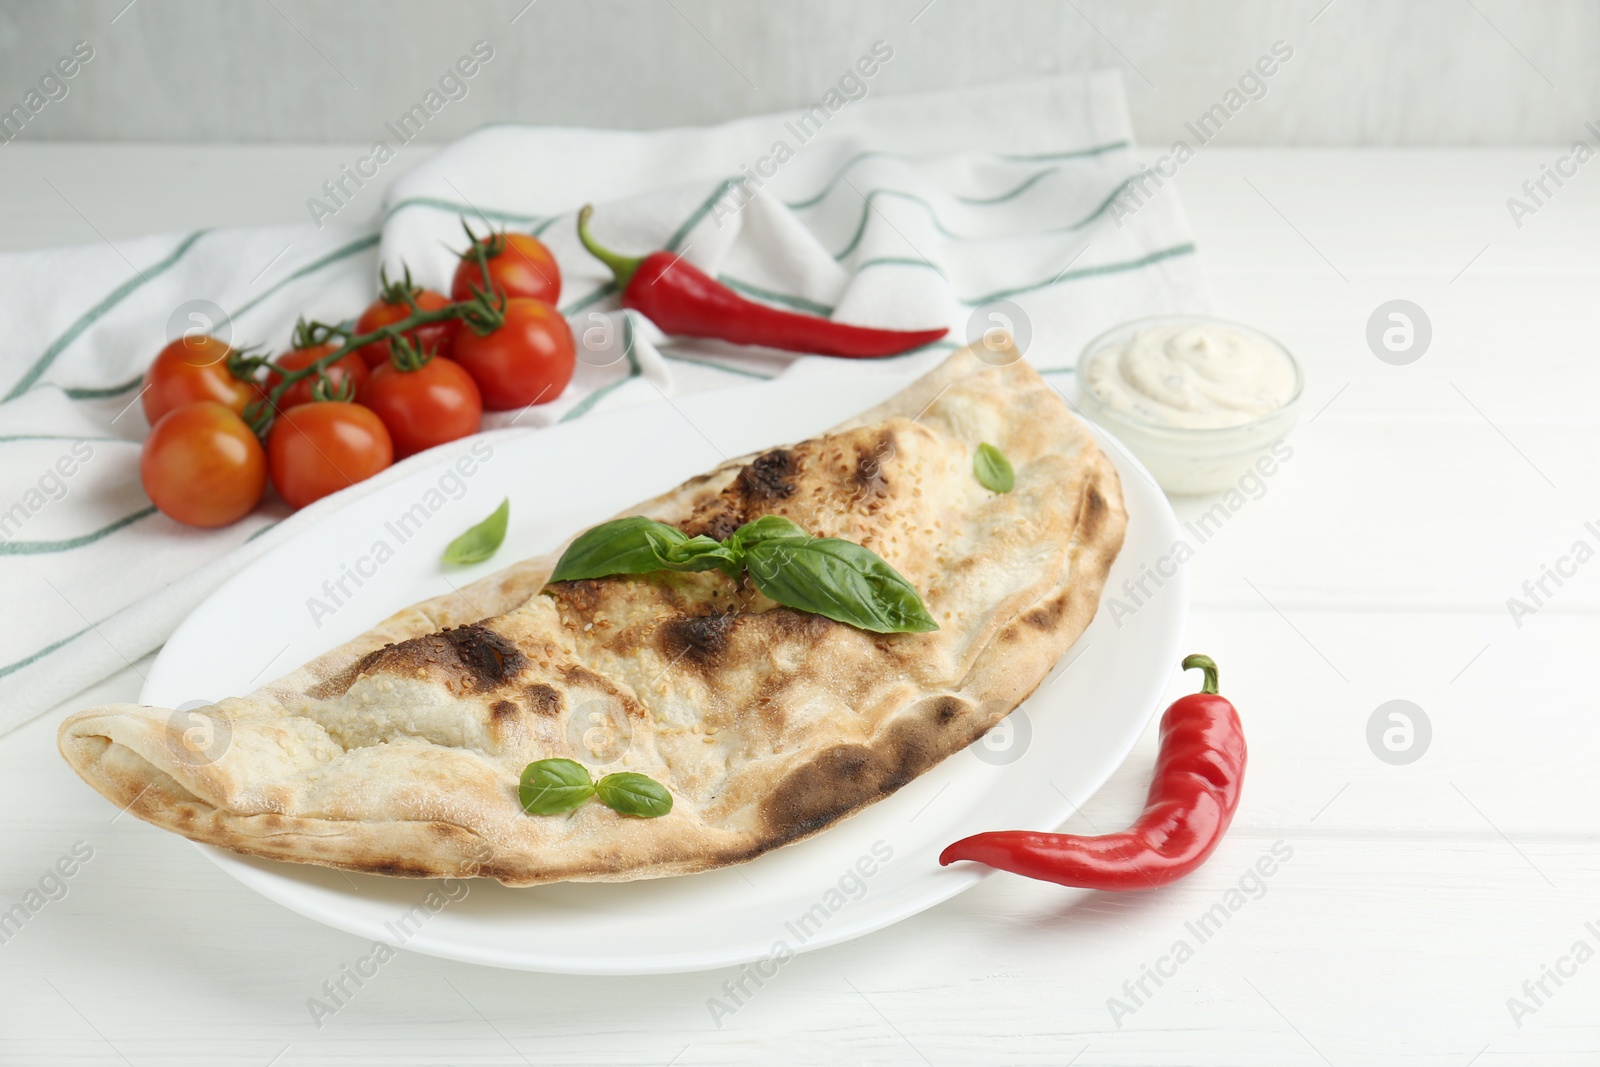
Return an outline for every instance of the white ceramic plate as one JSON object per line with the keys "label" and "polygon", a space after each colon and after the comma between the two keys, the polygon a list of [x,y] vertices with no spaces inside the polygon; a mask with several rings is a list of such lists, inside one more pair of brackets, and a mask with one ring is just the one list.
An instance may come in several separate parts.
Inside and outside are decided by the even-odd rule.
{"label": "white ceramic plate", "polygon": [[[270,899],[329,926],[423,953],[492,966],[560,973],[636,974],[690,971],[776,958],[858,937],[923,911],[978,883],[986,871],[970,864],[941,869],[936,856],[952,840],[989,828],[1056,828],[1103,784],[1142,734],[1176,665],[1189,590],[1182,571],[1118,627],[1104,610],[1039,690],[1000,727],[894,794],[813,838],[736,867],[684,877],[616,884],[573,883],[514,890],[484,879],[448,883],[366,876],[203,849],[225,871]],[[169,640],[149,675],[141,702],[170,707],[247,691],[359,633],[405,605],[452,590],[512,560],[548,551],[566,536],[733,456],[806,437],[883,400],[907,382],[904,376],[855,374],[734,388],[595,416],[495,445],[493,457],[459,487],[445,475],[453,454],[345,508],[247,567],[198,608]],[[1111,573],[1111,590],[1168,551],[1180,534],[1168,502],[1136,461],[1102,434],[1121,475],[1130,520],[1126,544]],[[437,561],[447,542],[507,497],[512,499],[510,533],[496,559],[447,575]],[[310,597],[332,604],[324,583],[341,584],[343,605],[314,621]],[[370,557],[381,540],[395,553],[357,587],[350,571],[373,572]],[[396,521],[420,502],[431,512],[419,528],[400,529]]]}

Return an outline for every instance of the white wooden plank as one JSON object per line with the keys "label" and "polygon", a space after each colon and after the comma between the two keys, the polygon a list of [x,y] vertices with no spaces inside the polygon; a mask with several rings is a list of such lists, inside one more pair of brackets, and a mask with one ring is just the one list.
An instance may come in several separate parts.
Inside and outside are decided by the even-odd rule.
{"label": "white wooden plank", "polygon": [[[1600,488],[1585,471],[1600,469],[1600,429],[1542,424],[1522,429],[1515,448],[1484,422],[1374,424],[1331,420],[1304,427],[1288,442],[1294,454],[1269,478],[1247,482],[1238,496],[1178,502],[1200,603],[1261,604],[1250,582],[1277,605],[1467,610],[1511,622],[1506,600],[1513,596],[1539,608],[1523,587],[1583,541],[1600,553]],[[1586,567],[1574,560],[1561,566],[1572,574],[1559,585],[1548,579],[1537,598],[1555,611],[1600,605],[1600,566]]]}

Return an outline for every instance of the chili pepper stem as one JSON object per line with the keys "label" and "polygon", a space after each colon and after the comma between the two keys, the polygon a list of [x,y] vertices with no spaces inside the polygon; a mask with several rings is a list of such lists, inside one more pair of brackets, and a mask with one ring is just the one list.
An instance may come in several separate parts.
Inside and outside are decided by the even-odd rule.
{"label": "chili pepper stem", "polygon": [[1183,670],[1200,669],[1204,672],[1204,678],[1201,693],[1215,695],[1219,693],[1218,682],[1218,669],[1216,663],[1208,656],[1201,654],[1191,654],[1184,659],[1181,665]]}
{"label": "chili pepper stem", "polygon": [[627,257],[608,249],[596,242],[589,230],[588,224],[593,212],[593,205],[585,205],[580,211],[577,218],[577,229],[579,238],[587,250],[606,265],[613,273],[618,290],[625,290],[633,276],[644,261],[644,257]]}

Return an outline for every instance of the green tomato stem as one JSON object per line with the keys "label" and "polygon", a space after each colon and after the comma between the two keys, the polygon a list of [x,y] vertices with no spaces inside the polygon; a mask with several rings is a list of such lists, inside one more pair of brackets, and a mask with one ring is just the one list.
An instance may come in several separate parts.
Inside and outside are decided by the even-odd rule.
{"label": "green tomato stem", "polygon": [[321,375],[336,362],[368,344],[384,340],[394,340],[419,326],[450,320],[480,318],[487,322],[492,320],[485,310],[498,319],[498,311],[477,299],[450,304],[432,311],[414,311],[411,315],[364,334],[344,334],[346,340],[342,345],[302,368],[278,371],[283,377],[268,395],[268,402],[275,413],[279,410],[278,404],[282,397],[294,383],[314,375]]}

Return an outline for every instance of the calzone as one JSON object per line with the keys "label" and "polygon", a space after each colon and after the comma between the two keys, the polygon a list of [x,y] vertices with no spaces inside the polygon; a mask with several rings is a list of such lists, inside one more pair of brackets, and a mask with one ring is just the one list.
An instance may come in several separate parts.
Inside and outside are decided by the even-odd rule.
{"label": "calzone", "polygon": [[[893,792],[987,732],[1032,692],[1090,622],[1127,523],[1117,474],[1085,425],[1026,363],[1005,353],[963,350],[886,402],[812,439],[732,460],[628,511],[720,540],[760,515],[782,515],[814,535],[844,538],[871,549],[916,587],[939,630],[882,635],[774,604],[742,578],[711,569],[548,583],[559,553],[524,560],[445,597],[419,603],[259,690],[178,717],[167,709],[115,703],[74,714],[59,728],[59,749],[78,774],[116,806],[185,837],[257,856],[396,876],[485,876],[516,887],[563,880],[616,881],[684,874],[741,862],[814,833]],[[599,776],[624,769],[647,774],[672,792],[673,810],[660,818],[634,818],[592,801],[562,815],[528,815],[519,803],[519,775],[532,760],[569,757]],[[975,452],[987,442],[1015,469],[1014,489],[997,493],[975,477]]]}

